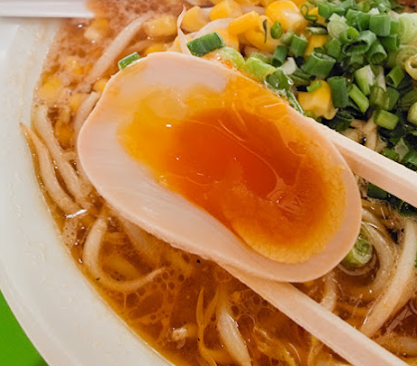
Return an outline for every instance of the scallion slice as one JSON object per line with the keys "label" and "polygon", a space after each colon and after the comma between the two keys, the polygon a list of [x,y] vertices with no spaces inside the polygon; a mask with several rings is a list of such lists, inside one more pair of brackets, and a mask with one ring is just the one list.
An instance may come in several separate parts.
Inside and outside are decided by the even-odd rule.
{"label": "scallion slice", "polygon": [[355,84],[352,84],[351,88],[348,93],[349,97],[353,100],[358,107],[361,112],[365,113],[369,106],[369,101],[368,99]]}
{"label": "scallion slice", "polygon": [[213,51],[221,48],[226,46],[221,36],[217,32],[213,32],[205,35],[199,38],[193,40],[187,43],[187,47],[194,56],[203,56]]}
{"label": "scallion slice", "polygon": [[292,29],[289,29],[287,32],[282,35],[280,40],[283,45],[290,46],[292,41],[292,39],[295,33]]}
{"label": "scallion slice", "polygon": [[337,76],[327,79],[327,81],[330,87],[334,107],[337,108],[346,108],[349,104],[349,98],[347,89],[346,80],[344,77],[338,76]]}
{"label": "scallion slice", "polygon": [[383,63],[386,59],[387,58],[387,54],[384,48],[378,40],[376,40],[371,46],[367,53],[367,57],[370,63],[372,64],[379,65]]}
{"label": "scallion slice", "polygon": [[273,55],[272,58],[272,62],[273,66],[278,67],[282,65],[285,61],[287,57],[288,53],[288,48],[285,46],[278,46],[275,50]]}
{"label": "scallion slice", "polygon": [[369,26],[370,30],[378,36],[386,36],[390,35],[391,23],[391,18],[389,14],[380,14],[376,15],[371,15],[370,20]]}
{"label": "scallion slice", "polygon": [[371,244],[361,235],[357,239],[354,245],[350,251],[344,259],[343,258],[342,265],[348,269],[353,268],[359,268],[364,266],[372,259],[373,253],[373,248]]}
{"label": "scallion slice", "polygon": [[417,151],[413,150],[410,150],[403,158],[401,161],[402,164],[415,171],[417,171]]}
{"label": "scallion slice", "polygon": [[325,19],[329,19],[335,13],[341,16],[343,16],[344,15],[346,11],[342,6],[338,6],[338,5],[326,2],[320,2],[318,6],[318,14],[325,18]]}
{"label": "scallion slice", "polygon": [[350,44],[355,42],[359,37],[359,33],[355,28],[351,27],[349,27],[341,32],[339,36],[339,38],[342,44]]}
{"label": "scallion slice", "polygon": [[277,90],[284,90],[288,91],[293,83],[291,79],[285,74],[285,72],[280,69],[277,69],[277,70],[270,74],[266,77],[266,82],[273,88]]}
{"label": "scallion slice", "polygon": [[262,61],[258,58],[254,57],[249,57],[246,61],[244,66],[243,67],[243,71],[247,73],[248,75],[249,76],[258,81],[263,82],[268,75],[272,73],[276,70],[273,66]]}
{"label": "scallion slice", "polygon": [[397,88],[405,76],[405,74],[402,68],[398,66],[395,66],[388,74],[386,77],[386,81],[387,83],[395,88]]}
{"label": "scallion slice", "polygon": [[312,93],[313,92],[320,88],[323,85],[321,81],[318,81],[314,83],[315,84],[310,85],[306,88],[308,92]]}
{"label": "scallion slice", "polygon": [[350,44],[345,44],[343,47],[343,52],[347,55],[353,55],[364,54],[369,50],[371,46],[377,39],[376,35],[370,31],[368,30],[367,30],[360,33],[356,40],[355,40]]}
{"label": "scallion slice", "polygon": [[389,87],[386,92],[387,94],[388,99],[388,103],[387,110],[389,111],[393,110],[395,106],[396,106],[400,96],[400,94],[396,89]]}
{"label": "scallion slice", "polygon": [[367,196],[369,196],[371,198],[381,199],[385,199],[388,197],[388,193],[384,190],[370,183],[368,183],[367,190]]}
{"label": "scallion slice", "polygon": [[366,96],[370,95],[371,90],[371,86],[374,84],[375,80],[375,76],[370,66],[368,65],[367,65],[355,71],[354,75],[355,79],[356,82],[360,89]]}
{"label": "scallion slice", "polygon": [[370,99],[370,103],[373,108],[389,109],[388,108],[389,101],[388,99],[388,95],[384,89],[377,85],[373,85],[371,89]]}
{"label": "scallion slice", "polygon": [[381,127],[385,128],[389,130],[393,130],[397,126],[399,119],[399,117],[394,114],[391,113],[381,109],[375,113],[374,120],[377,125]]}
{"label": "scallion slice", "polygon": [[388,148],[384,148],[381,150],[381,154],[386,157],[394,161],[398,162],[400,157],[399,158],[399,154],[393,150]]}
{"label": "scallion slice", "polygon": [[282,35],[282,26],[280,22],[275,21],[271,27],[270,32],[272,38],[275,39],[279,39]]}
{"label": "scallion slice", "polygon": [[327,55],[315,52],[313,52],[305,63],[301,67],[304,71],[312,75],[323,78],[326,78],[332,69],[336,61],[335,59]]}
{"label": "scallion slice", "polygon": [[240,52],[239,52],[233,48],[229,47],[225,47],[221,49],[220,48],[219,55],[223,58],[229,60],[236,69],[240,69],[244,66],[245,62],[244,58],[243,57]]}
{"label": "scallion slice", "polygon": [[409,109],[407,118],[408,122],[413,123],[411,124],[417,125],[417,102],[413,104],[410,109]]}
{"label": "scallion slice", "polygon": [[325,44],[324,47],[328,55],[332,57],[337,58],[339,57],[341,53],[342,45],[339,39],[335,38]]}
{"label": "scallion slice", "polygon": [[292,53],[295,57],[299,57],[304,55],[305,50],[307,47],[308,42],[305,36],[303,35],[299,35],[295,34],[292,38],[292,39],[290,47],[290,53]]}
{"label": "scallion slice", "polygon": [[125,68],[131,64],[132,63],[140,59],[139,53],[135,52],[127,56],[120,60],[119,59],[118,66],[119,70],[121,70]]}
{"label": "scallion slice", "polygon": [[394,52],[398,50],[399,48],[400,43],[399,40],[398,35],[390,35],[381,39],[381,42],[385,49],[389,52]]}
{"label": "scallion slice", "polygon": [[320,27],[316,26],[314,27],[308,27],[305,29],[305,33],[307,34],[316,35],[327,35],[328,33],[327,29],[323,27]]}

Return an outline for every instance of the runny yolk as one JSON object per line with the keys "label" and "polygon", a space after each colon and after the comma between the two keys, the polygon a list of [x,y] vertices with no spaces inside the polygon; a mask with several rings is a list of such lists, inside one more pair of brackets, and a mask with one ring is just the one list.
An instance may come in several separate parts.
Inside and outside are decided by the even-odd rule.
{"label": "runny yolk", "polygon": [[[302,262],[323,249],[340,223],[344,206],[344,191],[340,176],[340,169],[330,161],[325,151],[311,141],[287,116],[287,105],[269,91],[254,93],[250,85],[229,86],[221,96],[202,90],[194,90],[184,104],[176,105],[179,97],[172,91],[151,93],[139,101],[136,117],[119,130],[119,138],[123,145],[134,158],[150,167],[157,179],[173,191],[177,192],[215,217],[255,250],[272,259],[287,263]],[[240,90],[238,98],[233,90]]]}

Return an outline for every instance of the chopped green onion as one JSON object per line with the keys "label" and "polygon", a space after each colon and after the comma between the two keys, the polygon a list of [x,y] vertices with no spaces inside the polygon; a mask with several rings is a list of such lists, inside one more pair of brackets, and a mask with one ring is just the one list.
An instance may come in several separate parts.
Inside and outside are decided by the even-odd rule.
{"label": "chopped green onion", "polygon": [[342,45],[339,39],[335,38],[325,44],[324,47],[328,55],[332,57],[337,58],[340,56],[341,52]]}
{"label": "chopped green onion", "polygon": [[400,66],[405,68],[405,64],[408,59],[413,56],[417,54],[417,47],[416,47],[412,45],[401,45],[396,60],[396,65]]}
{"label": "chopped green onion", "polygon": [[331,3],[323,2],[318,5],[318,14],[325,18],[326,19],[328,19],[335,13],[341,16],[345,15],[346,10],[342,7]]}
{"label": "chopped green onion", "polygon": [[417,102],[413,104],[409,110],[407,118],[408,122],[413,123],[411,124],[417,125]]}
{"label": "chopped green onion", "polygon": [[400,139],[394,147],[393,149],[399,156],[399,157],[401,161],[408,152],[409,152],[409,148],[402,137]]}
{"label": "chopped green onion", "polygon": [[292,92],[288,91],[287,90],[286,95],[288,100],[294,109],[296,109],[299,113],[304,114],[304,110],[303,109],[299,103],[297,99]]}
{"label": "chopped green onion", "polygon": [[390,34],[393,35],[398,35],[399,33],[400,28],[399,21],[396,19],[391,19],[391,25]]}
{"label": "chopped green onion", "polygon": [[402,164],[411,169],[415,171],[417,170],[417,151],[413,150],[410,150],[404,157],[401,161],[401,165]]}
{"label": "chopped green onion", "polygon": [[398,103],[400,109],[404,111],[408,111],[412,106],[413,104],[417,102],[417,91],[414,89],[412,89],[403,96],[401,98]]}
{"label": "chopped green onion", "polygon": [[319,81],[311,85],[306,88],[309,93],[313,92],[321,87],[322,87],[322,83],[323,82]]}
{"label": "chopped green onion", "polygon": [[288,53],[288,48],[285,46],[278,46],[275,50],[273,55],[272,58],[272,62],[273,66],[277,67],[282,65],[285,61],[287,57]]}
{"label": "chopped green onion", "polygon": [[281,36],[281,43],[287,46],[290,46],[292,41],[292,39],[295,33],[292,29],[289,29],[288,31]]}
{"label": "chopped green onion", "polygon": [[334,14],[331,19],[327,25],[328,32],[332,38],[339,38],[340,33],[349,27],[346,23],[346,22],[345,18],[341,17],[340,17],[336,14]]}
{"label": "chopped green onion", "polygon": [[194,56],[203,56],[213,51],[221,48],[226,46],[222,38],[217,32],[213,32],[205,35],[199,38],[193,40],[187,43],[187,47]]}
{"label": "chopped green onion", "polygon": [[269,85],[278,90],[284,90],[288,91],[293,83],[291,79],[280,69],[277,69],[277,70],[270,74],[266,77],[266,81]]}
{"label": "chopped green onion", "polygon": [[280,22],[275,21],[271,27],[270,32],[272,38],[275,39],[279,39],[282,35],[282,26]]}
{"label": "chopped green onion", "polygon": [[385,90],[379,86],[375,85],[371,87],[370,102],[371,106],[374,108],[388,109],[389,99],[388,101],[388,96]]}
{"label": "chopped green onion", "polygon": [[398,66],[396,66],[390,71],[386,77],[386,79],[387,83],[395,88],[397,88],[403,79],[405,75],[405,74],[402,68]]}
{"label": "chopped green onion", "polygon": [[341,3],[340,5],[346,10],[351,10],[352,8],[356,8],[356,0],[346,0],[342,2]]}
{"label": "chopped green onion", "polygon": [[342,265],[347,268],[359,268],[365,266],[372,259],[373,253],[373,248],[371,244],[360,234],[354,245],[342,262]]}
{"label": "chopped green onion", "polygon": [[299,35],[295,34],[292,39],[290,48],[290,52],[296,57],[298,57],[303,56],[308,43],[307,38],[303,35]]}
{"label": "chopped green onion", "polygon": [[376,40],[371,46],[367,53],[367,57],[370,63],[378,65],[383,63],[387,57],[387,54],[384,48],[378,40]]}
{"label": "chopped green onion", "polygon": [[349,128],[354,118],[350,113],[345,110],[339,110],[331,121],[328,121],[328,125],[332,128],[339,132],[342,132]]}
{"label": "chopped green onion", "polygon": [[347,90],[346,80],[344,77],[336,76],[328,79],[327,80],[331,89],[331,93],[334,107],[337,108],[345,108],[348,106],[349,102],[349,98]]}
{"label": "chopped green onion", "polygon": [[120,60],[119,59],[118,66],[119,70],[121,70],[125,68],[131,64],[132,63],[140,59],[139,53],[135,52],[127,56]]}
{"label": "chopped green onion", "polygon": [[374,120],[377,125],[381,127],[385,128],[389,130],[393,130],[397,125],[399,120],[399,117],[391,113],[384,110],[380,109],[375,114]]}
{"label": "chopped green onion", "polygon": [[360,89],[366,96],[370,95],[371,87],[374,84],[375,80],[375,76],[370,66],[368,65],[366,66],[365,66],[360,69],[356,70],[354,74],[355,80]]}
{"label": "chopped green onion", "polygon": [[367,13],[360,12],[358,15],[358,19],[357,20],[358,26],[357,26],[360,31],[369,30],[370,20],[371,15]]}
{"label": "chopped green onion", "polygon": [[386,92],[387,94],[388,99],[388,103],[387,110],[389,111],[393,110],[399,100],[400,94],[396,89],[389,87]]}
{"label": "chopped green onion", "polygon": [[348,94],[349,96],[355,103],[359,108],[362,113],[366,112],[369,106],[369,101],[368,99],[360,90],[355,84],[352,84],[352,86]]}
{"label": "chopped green onion", "polygon": [[405,68],[408,74],[415,80],[417,80],[417,55],[415,55],[411,57],[405,62]]}
{"label": "chopped green onion", "polygon": [[399,33],[401,44],[414,44],[417,40],[417,13],[405,13],[400,15],[398,19],[399,23]]}
{"label": "chopped green onion", "polygon": [[348,28],[344,30],[339,34],[339,38],[343,45],[344,44],[350,44],[354,42],[358,39],[359,35],[359,33],[355,28],[351,27]]}
{"label": "chopped green onion", "polygon": [[297,68],[290,76],[290,77],[293,81],[295,86],[306,86],[310,85],[310,75],[301,70],[302,69]]}
{"label": "chopped green onion", "polygon": [[315,22],[318,20],[318,16],[314,14],[309,14],[310,8],[307,4],[303,4],[302,6],[301,4],[300,11],[301,13],[306,20],[310,22]]}
{"label": "chopped green onion", "polygon": [[335,59],[325,54],[318,53],[314,51],[307,60],[301,67],[304,71],[312,75],[323,78],[326,78],[332,69],[336,61]]}
{"label": "chopped green onion", "polygon": [[388,193],[384,190],[370,183],[368,183],[367,190],[367,196],[371,198],[381,199],[385,199],[388,197]]}
{"label": "chopped green onion", "polygon": [[267,76],[275,71],[276,69],[272,66],[266,63],[265,63],[259,59],[254,57],[249,57],[246,61],[244,66],[243,69],[249,76],[258,81],[259,81],[263,82]]}
{"label": "chopped green onion", "polygon": [[260,60],[265,63],[271,64],[272,60],[272,58],[271,57],[259,52],[254,52],[250,54],[250,57],[258,58]]}
{"label": "chopped green onion", "polygon": [[364,54],[369,50],[371,46],[377,39],[377,38],[374,33],[368,30],[367,30],[360,33],[356,40],[353,41],[352,44],[347,44],[343,46],[343,52],[347,55],[351,55]]}
{"label": "chopped green onion", "polygon": [[239,52],[233,48],[229,47],[225,47],[219,50],[219,56],[229,60],[236,69],[240,69],[244,66],[245,62],[244,58],[243,57],[240,52]]}
{"label": "chopped green onion", "polygon": [[328,33],[327,29],[323,27],[319,27],[317,26],[315,27],[308,27],[305,29],[305,33],[307,34],[316,35],[327,35]]}
{"label": "chopped green onion", "polygon": [[265,19],[262,24],[263,25],[264,35],[264,43],[266,43],[268,38],[268,23],[267,19]]}
{"label": "chopped green onion", "polygon": [[381,14],[377,15],[373,15],[370,17],[370,21],[369,26],[370,30],[378,36],[386,36],[390,35],[391,23],[391,18],[389,14]]}
{"label": "chopped green onion", "polygon": [[367,0],[357,3],[357,7],[359,11],[366,13],[367,13],[371,10],[373,2],[369,0]]}
{"label": "chopped green onion", "polygon": [[400,45],[398,36],[396,35],[390,35],[381,39],[381,42],[385,49],[389,52],[394,52],[398,50]]}
{"label": "chopped green onion", "polygon": [[384,148],[383,150],[382,148],[381,154],[386,157],[394,161],[398,162],[400,158],[398,153],[393,150],[388,148]]}
{"label": "chopped green onion", "polygon": [[348,64],[353,70],[357,69],[363,65],[364,63],[365,65],[365,56],[362,54],[352,54],[348,60]]}
{"label": "chopped green onion", "polygon": [[297,69],[297,65],[293,57],[288,57],[284,64],[279,67],[281,69],[288,75],[290,75],[294,73]]}

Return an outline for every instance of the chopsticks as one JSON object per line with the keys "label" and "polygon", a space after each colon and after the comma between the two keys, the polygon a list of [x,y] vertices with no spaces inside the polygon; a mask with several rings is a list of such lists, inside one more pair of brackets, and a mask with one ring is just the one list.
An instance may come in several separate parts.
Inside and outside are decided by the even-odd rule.
{"label": "chopsticks", "polygon": [[323,125],[316,123],[321,132],[334,143],[354,173],[360,176],[366,180],[412,205],[417,207],[417,173],[398,163],[385,157],[382,155],[370,149]]}

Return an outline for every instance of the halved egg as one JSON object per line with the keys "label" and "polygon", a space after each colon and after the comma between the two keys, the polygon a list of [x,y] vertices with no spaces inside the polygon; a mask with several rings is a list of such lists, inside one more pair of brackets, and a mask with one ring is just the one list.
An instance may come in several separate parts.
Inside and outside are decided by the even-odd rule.
{"label": "halved egg", "polygon": [[315,122],[296,112],[281,98],[263,86],[214,62],[176,53],[158,53],[149,56],[122,70],[110,80],[98,104],[84,125],[79,137],[78,146],[81,161],[86,172],[100,194],[125,217],[151,233],[175,246],[227,266],[231,266],[265,278],[296,282],[314,279],[329,271],[341,261],[353,245],[359,232],[361,217],[360,197],[355,179],[345,162],[331,142],[325,139],[315,126]]}

